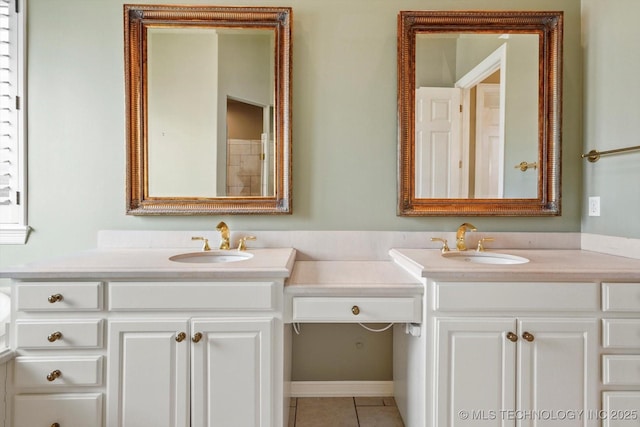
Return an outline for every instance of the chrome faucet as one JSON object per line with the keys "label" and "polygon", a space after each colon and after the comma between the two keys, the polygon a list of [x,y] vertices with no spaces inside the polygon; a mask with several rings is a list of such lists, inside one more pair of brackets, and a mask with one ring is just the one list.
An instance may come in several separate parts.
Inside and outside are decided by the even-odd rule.
{"label": "chrome faucet", "polygon": [[230,232],[228,227],[225,222],[221,222],[216,226],[216,230],[220,232],[221,236],[220,244],[218,248],[222,250],[226,250],[230,249]]}
{"label": "chrome faucet", "polygon": [[476,227],[469,223],[464,223],[457,229],[456,238],[456,246],[459,251],[466,251],[467,249],[465,240],[466,232],[470,231],[474,232],[477,231]]}

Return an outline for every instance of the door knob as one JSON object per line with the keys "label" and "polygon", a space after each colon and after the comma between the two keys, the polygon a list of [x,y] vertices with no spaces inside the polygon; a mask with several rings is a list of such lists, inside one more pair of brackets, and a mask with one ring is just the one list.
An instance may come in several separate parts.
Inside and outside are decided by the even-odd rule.
{"label": "door knob", "polygon": [[506,334],[506,338],[509,340],[513,342],[516,342],[518,340],[518,336],[514,333],[513,332],[509,332]]}
{"label": "door knob", "polygon": [[522,338],[529,342],[530,342],[534,341],[534,337],[535,338],[531,333],[525,331],[522,335]]}

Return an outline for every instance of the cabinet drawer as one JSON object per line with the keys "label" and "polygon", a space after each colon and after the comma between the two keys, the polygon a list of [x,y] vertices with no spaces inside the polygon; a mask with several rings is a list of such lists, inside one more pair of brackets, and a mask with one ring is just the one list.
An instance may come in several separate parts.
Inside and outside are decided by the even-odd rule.
{"label": "cabinet drawer", "polygon": [[328,297],[293,297],[293,322],[421,322],[421,299],[408,297],[399,298],[347,297],[332,298]]}
{"label": "cabinet drawer", "polygon": [[640,283],[602,283],[602,306],[603,311],[632,312],[640,312]]}
{"label": "cabinet drawer", "polygon": [[640,391],[608,391],[602,393],[603,411],[601,415],[607,418],[602,421],[602,427],[634,427],[638,426],[640,415]]}
{"label": "cabinet drawer", "polygon": [[608,385],[632,385],[636,386],[640,385],[640,355],[605,355],[603,358],[603,384]]}
{"label": "cabinet drawer", "polygon": [[599,309],[599,286],[595,283],[582,283],[546,282],[542,283],[524,282],[435,282],[434,309],[438,311],[465,311],[470,310],[478,312],[511,311],[555,311],[570,312],[591,311]]}
{"label": "cabinet drawer", "polygon": [[21,283],[16,286],[17,304],[17,310],[22,311],[95,311],[102,309],[102,286],[100,282],[80,283],[42,282],[44,283]]}
{"label": "cabinet drawer", "polygon": [[[102,319],[96,319],[92,320],[72,321],[57,321],[53,320],[45,321],[16,321],[17,348],[53,349],[66,348],[70,349],[77,348],[97,348],[101,347],[103,342],[102,323]],[[56,339],[56,331],[59,335]]]}
{"label": "cabinet drawer", "polygon": [[268,282],[205,283],[180,282],[151,283],[147,282],[120,282],[109,284],[109,311],[170,310],[174,311],[185,310],[269,310],[275,308],[276,298],[276,287],[274,283]]}
{"label": "cabinet drawer", "polygon": [[98,393],[88,393],[86,394],[55,394],[19,395],[15,396],[14,411],[14,427],[50,426],[56,422],[62,427],[102,427],[102,395]]}
{"label": "cabinet drawer", "polygon": [[640,319],[603,319],[603,348],[640,348]]}
{"label": "cabinet drawer", "polygon": [[14,370],[16,388],[61,388],[75,386],[100,386],[102,382],[102,356],[90,356],[89,357],[45,358],[19,357],[15,359]]}

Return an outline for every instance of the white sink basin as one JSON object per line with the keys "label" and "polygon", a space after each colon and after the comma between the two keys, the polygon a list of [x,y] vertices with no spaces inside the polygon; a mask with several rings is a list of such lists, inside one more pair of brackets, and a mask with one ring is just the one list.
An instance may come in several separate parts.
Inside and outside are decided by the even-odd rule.
{"label": "white sink basin", "polygon": [[443,257],[466,262],[485,264],[519,264],[528,263],[529,259],[522,257],[513,255],[491,252],[447,252],[442,254]]}
{"label": "white sink basin", "polygon": [[168,259],[171,261],[185,263],[225,263],[241,261],[249,259],[253,257],[253,254],[234,250],[228,250],[224,251],[206,251],[187,253],[172,256]]}

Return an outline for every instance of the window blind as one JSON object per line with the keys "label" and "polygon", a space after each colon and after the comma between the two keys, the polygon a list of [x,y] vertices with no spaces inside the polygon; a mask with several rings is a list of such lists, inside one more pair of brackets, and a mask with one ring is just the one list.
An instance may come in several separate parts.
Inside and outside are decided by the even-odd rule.
{"label": "window blind", "polygon": [[24,69],[23,41],[24,21],[19,6],[18,0],[0,0],[0,243],[24,243],[26,239],[26,212],[24,201],[23,184],[25,180],[24,169],[24,117],[22,101],[23,81]]}

